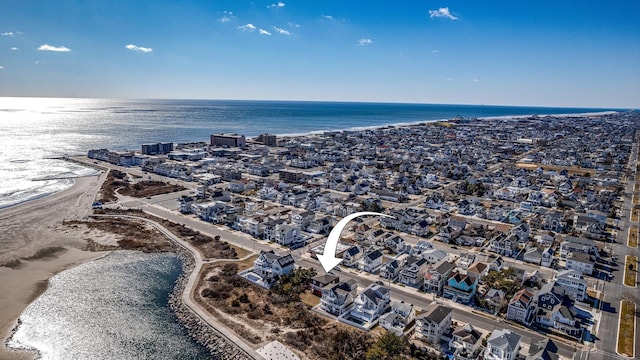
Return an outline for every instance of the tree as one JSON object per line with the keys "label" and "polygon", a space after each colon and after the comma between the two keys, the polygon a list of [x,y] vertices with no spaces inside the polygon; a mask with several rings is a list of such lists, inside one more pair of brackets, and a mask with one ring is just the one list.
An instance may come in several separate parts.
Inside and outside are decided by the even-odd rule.
{"label": "tree", "polygon": [[378,338],[372,347],[366,352],[365,357],[368,360],[380,360],[393,359],[405,353],[408,348],[408,340],[404,337],[399,337],[390,332],[386,332]]}

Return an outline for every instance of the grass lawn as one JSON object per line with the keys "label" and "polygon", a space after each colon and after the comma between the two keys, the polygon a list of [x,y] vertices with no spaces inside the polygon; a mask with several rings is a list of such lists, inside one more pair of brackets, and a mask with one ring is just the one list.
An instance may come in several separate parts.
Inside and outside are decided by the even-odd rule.
{"label": "grass lawn", "polygon": [[640,211],[639,209],[632,209],[631,212],[631,221],[634,222],[638,222],[639,219],[638,219]]}
{"label": "grass lawn", "polygon": [[618,337],[617,352],[622,355],[632,358],[634,355],[635,323],[635,303],[627,300],[621,301],[621,309],[620,313]]}
{"label": "grass lawn", "polygon": [[636,227],[631,227],[629,231],[628,246],[634,248],[638,246],[638,228]]}
{"label": "grass lawn", "polygon": [[311,307],[313,307],[319,304],[321,299],[317,296],[313,295],[311,291],[309,290],[308,290],[299,295],[302,301],[302,302]]}
{"label": "grass lawn", "polygon": [[[636,257],[631,255],[627,255],[625,259],[625,266],[624,285],[631,287],[635,287],[636,283],[637,260],[637,258]],[[633,265],[633,270],[630,270],[628,266]]]}
{"label": "grass lawn", "polygon": [[639,205],[640,203],[640,194],[635,192],[634,191],[633,198],[633,205]]}

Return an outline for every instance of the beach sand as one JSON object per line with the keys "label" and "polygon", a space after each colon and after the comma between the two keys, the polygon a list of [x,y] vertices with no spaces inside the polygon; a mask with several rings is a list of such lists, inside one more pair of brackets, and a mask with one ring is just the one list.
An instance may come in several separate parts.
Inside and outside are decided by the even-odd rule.
{"label": "beach sand", "polygon": [[27,202],[8,208],[0,210],[0,264],[7,264],[11,266],[0,266],[0,338],[2,342],[0,346],[0,359],[31,359],[32,354],[13,351],[4,346],[22,311],[46,289],[48,279],[65,269],[104,255],[106,253],[85,251],[86,239],[90,237],[95,239],[94,233],[89,235],[82,229],[75,230],[63,225],[62,221],[82,219],[91,213],[91,206],[106,176],[102,172],[100,175],[75,179],[75,184],[70,188],[50,196]]}

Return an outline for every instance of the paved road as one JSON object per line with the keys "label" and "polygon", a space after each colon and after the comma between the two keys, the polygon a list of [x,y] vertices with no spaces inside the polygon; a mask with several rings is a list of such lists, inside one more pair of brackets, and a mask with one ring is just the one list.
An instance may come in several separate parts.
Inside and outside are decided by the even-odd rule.
{"label": "paved road", "polygon": [[[626,245],[630,225],[639,223],[632,223],[630,219],[632,207],[632,195],[634,191],[635,177],[630,176],[625,186],[621,218],[618,224],[619,228],[615,244],[608,244],[618,258],[618,271],[614,272],[615,278],[610,282],[598,281],[596,286],[604,293],[604,305],[610,311],[602,311],[601,320],[599,326],[598,337],[593,351],[578,359],[583,360],[610,360],[629,359],[616,353],[620,299],[635,299],[636,304],[640,303],[640,293],[638,288],[629,288],[623,284],[624,274],[624,254],[640,256],[639,248],[630,248]],[[631,151],[629,166],[635,176],[638,148],[638,139],[637,137]],[[640,342],[638,334],[638,321],[636,321],[636,328],[635,355],[640,354]]]}

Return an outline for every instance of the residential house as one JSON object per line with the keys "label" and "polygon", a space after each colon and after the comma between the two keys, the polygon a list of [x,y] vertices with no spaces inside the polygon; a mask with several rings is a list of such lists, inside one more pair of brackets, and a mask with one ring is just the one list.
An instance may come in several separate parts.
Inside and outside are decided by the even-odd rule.
{"label": "residential house", "polygon": [[489,268],[487,264],[483,262],[476,262],[467,268],[467,275],[474,279],[475,279],[479,282],[480,282],[482,278],[488,274],[489,270]]}
{"label": "residential house", "polygon": [[448,254],[442,250],[438,249],[429,249],[422,252],[422,257],[430,264],[435,264],[443,260],[447,260],[448,258]]}
{"label": "residential house", "polygon": [[594,262],[589,254],[581,253],[572,253],[567,256],[566,260],[566,264],[565,268],[568,270],[575,270],[585,274],[589,275],[593,274],[594,268]]}
{"label": "residential house", "polygon": [[541,326],[550,328],[576,338],[581,338],[583,330],[580,326],[576,315],[577,315],[576,311],[573,305],[560,303],[555,305],[552,309],[539,308],[536,318],[536,322]]}
{"label": "residential house", "polygon": [[378,271],[382,265],[383,257],[383,253],[379,250],[371,250],[366,252],[359,261],[359,268],[364,271],[371,273]]}
{"label": "residential house", "polygon": [[433,345],[437,345],[444,334],[450,329],[451,325],[452,308],[432,302],[425,309],[425,311],[416,317],[416,321],[415,332],[416,336],[424,340]]}
{"label": "residential house", "polygon": [[348,267],[357,267],[363,255],[363,252],[360,246],[356,245],[349,248],[344,252],[343,256],[343,260],[342,264]]}
{"label": "residential house", "polygon": [[517,358],[520,348],[520,344],[521,336],[518,334],[507,329],[496,329],[491,334],[488,340],[484,355],[484,359],[489,360],[514,360]]}
{"label": "residential house", "polygon": [[519,251],[518,247],[518,243],[519,239],[516,235],[512,234],[500,233],[490,240],[488,250],[495,253],[502,255],[511,257],[515,257]]}
{"label": "residential house", "polygon": [[336,284],[334,283],[330,283],[324,286],[321,291],[320,308],[324,311],[336,316],[340,316],[348,312],[353,304],[357,294],[357,282],[353,279]]}
{"label": "residential house", "polygon": [[460,272],[455,272],[447,281],[447,285],[444,287],[443,296],[454,301],[466,304],[472,300],[476,293],[476,291],[478,280]]}
{"label": "residential house", "polygon": [[538,265],[540,265],[542,261],[542,251],[538,248],[534,247],[530,247],[532,248],[527,249],[524,254],[523,259],[526,262]]}
{"label": "residential house", "polygon": [[583,301],[587,297],[586,292],[587,286],[587,282],[582,273],[582,272],[574,270],[561,270],[555,277],[555,282],[565,290],[565,294],[577,301]]}
{"label": "residential house", "polygon": [[330,232],[331,226],[331,222],[329,218],[325,217],[321,217],[321,218],[313,220],[308,226],[306,229],[308,232],[316,234],[327,234]]}
{"label": "residential house", "polygon": [[507,315],[507,319],[515,321],[526,325],[530,325],[536,314],[536,307],[534,294],[526,289],[521,289],[516,293],[508,304]]}
{"label": "residential house", "polygon": [[253,272],[262,277],[266,284],[271,284],[278,280],[283,275],[289,274],[293,271],[295,263],[293,258],[290,254],[280,255],[275,254],[273,250],[266,252],[262,250],[254,263]]}
{"label": "residential house", "polygon": [[561,257],[565,258],[569,253],[581,253],[595,255],[597,254],[598,248],[594,240],[583,238],[581,237],[567,236],[565,240],[561,243],[560,248]]}
{"label": "residential house", "polygon": [[326,286],[332,284],[338,284],[339,280],[339,277],[331,274],[321,274],[317,275],[311,279],[311,286],[313,294],[317,296],[322,296],[322,289]]}
{"label": "residential house", "polygon": [[474,328],[470,323],[462,326],[458,326],[452,333],[452,337],[449,343],[449,349],[453,352],[454,360],[474,360],[479,358],[479,353],[482,340],[482,333]]}
{"label": "residential house", "polygon": [[412,255],[414,256],[418,256],[422,255],[422,253],[428,250],[433,249],[433,245],[432,243],[427,241],[421,240],[412,248]]}
{"label": "residential house", "polygon": [[397,235],[386,238],[384,241],[384,246],[390,251],[396,254],[404,253],[405,249],[405,244],[404,239]]}
{"label": "residential house", "polygon": [[293,212],[291,215],[291,222],[296,225],[299,229],[304,229],[308,227],[314,219],[315,217],[315,213],[311,211],[303,211],[299,212]]}
{"label": "residential house", "polygon": [[393,259],[390,261],[385,263],[382,267],[380,271],[379,276],[385,279],[392,281],[396,281],[401,270],[403,266],[404,261],[401,261],[397,259]]}
{"label": "residential house", "polygon": [[559,360],[560,358],[557,353],[558,349],[551,339],[547,338],[544,338],[536,342],[533,338],[529,347],[529,354],[525,360]]}
{"label": "residential house", "polygon": [[410,257],[406,259],[405,264],[399,272],[398,281],[403,284],[414,287],[423,287],[424,276],[427,270],[429,263],[423,258],[418,258]]}
{"label": "residential house", "polygon": [[554,251],[550,246],[546,246],[542,252],[542,254],[541,265],[547,267],[552,267],[554,260]]}
{"label": "residential house", "polygon": [[372,284],[361,292],[354,301],[353,307],[346,317],[344,314],[341,319],[354,318],[367,323],[373,324],[377,323],[380,316],[389,310],[390,302],[390,295],[388,289],[378,284]]}
{"label": "residential house", "polygon": [[455,265],[444,260],[437,264],[431,265],[427,268],[427,271],[424,277],[424,291],[434,293],[440,295],[443,293],[444,287],[447,281],[450,276],[452,271],[455,267]]}
{"label": "residential house", "polygon": [[459,268],[467,270],[474,262],[476,258],[475,254],[469,253],[463,253],[465,254],[461,254],[461,255],[456,262],[456,264]]}
{"label": "residential house", "polygon": [[381,316],[379,320],[380,326],[393,333],[398,336],[402,336],[407,326],[414,321],[416,314],[414,306],[403,301],[399,302],[396,301],[391,304],[391,311]]}
{"label": "residential house", "polygon": [[277,224],[275,231],[275,242],[281,245],[288,246],[295,242],[299,240],[300,231],[298,227],[294,225],[290,224]]}
{"label": "residential house", "polygon": [[565,290],[561,286],[554,282],[550,282],[543,285],[541,289],[537,291],[536,297],[536,301],[538,308],[543,309],[550,310],[559,304],[568,303],[568,300],[565,295]]}

